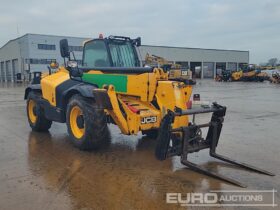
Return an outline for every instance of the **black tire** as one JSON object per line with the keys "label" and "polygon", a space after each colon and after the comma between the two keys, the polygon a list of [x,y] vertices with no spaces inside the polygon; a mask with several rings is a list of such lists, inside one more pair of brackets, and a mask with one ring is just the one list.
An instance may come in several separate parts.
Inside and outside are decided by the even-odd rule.
{"label": "black tire", "polygon": [[[110,137],[107,125],[106,116],[103,109],[96,109],[94,106],[94,101],[90,99],[83,97],[80,95],[75,95],[71,97],[67,106],[66,120],[68,132],[71,142],[77,147],[82,150],[86,150],[99,149],[109,145],[110,141]],[[77,137],[74,130],[72,130],[71,124],[70,120],[72,119],[70,114],[74,107],[79,107],[82,113],[82,125],[83,133],[81,137]],[[79,124],[77,121],[77,127]]]}
{"label": "black tire", "polygon": [[171,112],[169,113],[163,117],[159,130],[160,131],[158,134],[157,140],[157,144],[155,150],[155,155],[158,160],[164,160],[167,158],[167,154],[171,137],[171,132],[170,134],[172,120],[174,116],[173,116]]}
{"label": "black tire", "polygon": [[142,134],[147,136],[148,138],[152,139],[156,139],[158,135],[158,129],[153,129],[149,130],[146,130],[142,131]]}
{"label": "black tire", "polygon": [[[28,94],[27,100],[27,104],[26,108],[27,116],[29,124],[33,131],[42,132],[47,132],[50,128],[52,124],[52,121],[49,120],[45,117],[43,108],[39,106],[36,106],[37,103],[36,100],[41,98],[42,97],[40,93],[32,91]],[[29,109],[31,105],[31,103],[35,103],[35,107],[33,109],[33,115],[31,112]],[[36,119],[34,120],[34,115]],[[32,117],[33,116],[33,119]]]}

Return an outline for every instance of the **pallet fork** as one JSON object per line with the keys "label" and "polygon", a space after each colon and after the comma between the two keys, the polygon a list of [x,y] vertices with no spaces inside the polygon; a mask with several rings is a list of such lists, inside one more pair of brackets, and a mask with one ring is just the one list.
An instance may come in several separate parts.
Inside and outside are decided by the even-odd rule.
{"label": "pallet fork", "polygon": [[[217,147],[226,111],[226,107],[220,105],[214,102],[211,107],[192,110],[182,110],[178,109],[173,112],[169,110],[168,112],[162,120],[158,137],[157,142],[158,142],[155,153],[157,158],[160,160],[164,160],[169,157],[177,155],[181,157],[181,163],[191,169],[214,178],[219,179],[237,186],[246,188],[246,186],[238,181],[208,170],[188,160],[188,154],[191,153],[200,151],[200,150],[209,148],[209,152],[210,156],[224,161],[241,167],[253,171],[271,176],[275,176],[271,172],[246,164],[218,154],[216,152],[216,147]],[[205,124],[196,125],[195,123],[191,123],[187,126],[174,129],[172,129],[172,124],[176,116],[191,115],[200,114],[203,113],[212,113],[212,117],[210,122]],[[208,131],[207,135],[205,139],[201,136],[201,128],[205,128],[208,127]]]}

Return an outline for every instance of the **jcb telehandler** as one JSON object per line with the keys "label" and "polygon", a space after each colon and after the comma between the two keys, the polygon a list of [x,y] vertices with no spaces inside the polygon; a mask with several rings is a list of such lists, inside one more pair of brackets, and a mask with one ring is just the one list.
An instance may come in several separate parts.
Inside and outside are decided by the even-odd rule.
{"label": "jcb telehandler", "polygon": [[[141,45],[141,38],[131,39],[127,37],[111,36],[107,38],[100,38],[87,41],[84,45],[82,66],[78,67],[77,62],[71,59],[67,39],[60,40],[60,47],[61,55],[64,59],[65,67],[61,66],[56,72],[48,75],[43,75],[38,82],[30,85],[26,88],[24,97],[27,101],[27,114],[29,123],[33,131],[46,131],[52,126],[52,121],[64,123],[66,122],[70,139],[75,146],[83,150],[96,149],[101,147],[108,139],[107,123],[115,123],[125,135],[133,135],[141,132],[158,139],[155,151],[156,156],[160,161],[172,156],[181,156],[181,163],[192,169],[239,186],[245,187],[242,183],[207,170],[187,160],[188,154],[209,148],[211,156],[260,173],[271,175],[271,173],[217,154],[216,150],[227,108],[214,102],[210,107],[204,107],[197,109],[188,109],[187,105],[192,93],[192,86],[179,81],[170,80],[167,73],[162,68],[148,68],[140,67],[140,61],[137,54],[136,47]],[[189,120],[189,116],[202,113],[212,113],[212,118],[207,124],[197,124]],[[205,139],[201,134],[201,128],[209,128]]]}

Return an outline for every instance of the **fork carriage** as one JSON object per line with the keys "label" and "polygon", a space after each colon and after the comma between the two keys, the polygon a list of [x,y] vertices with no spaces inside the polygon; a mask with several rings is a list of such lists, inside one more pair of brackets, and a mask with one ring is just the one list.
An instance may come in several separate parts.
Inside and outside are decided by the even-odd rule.
{"label": "fork carriage", "polygon": [[[226,112],[226,107],[218,104],[214,102],[211,107],[207,108],[184,110],[178,109],[174,112],[169,110],[167,115],[162,120],[159,133],[157,140],[158,142],[155,153],[157,158],[160,160],[164,160],[169,157],[176,156],[181,156],[181,163],[191,169],[212,177],[216,178],[241,187],[246,187],[246,185],[235,180],[206,169],[188,160],[188,154],[205,149],[209,149],[209,154],[210,156],[224,161],[256,172],[272,176],[275,176],[272,173],[247,164],[232,159],[216,153],[216,148],[218,144]],[[172,124],[176,116],[192,115],[201,114],[204,113],[213,113],[210,122],[203,124],[190,123],[187,126],[173,129]],[[205,139],[202,136],[201,128],[209,128]]]}

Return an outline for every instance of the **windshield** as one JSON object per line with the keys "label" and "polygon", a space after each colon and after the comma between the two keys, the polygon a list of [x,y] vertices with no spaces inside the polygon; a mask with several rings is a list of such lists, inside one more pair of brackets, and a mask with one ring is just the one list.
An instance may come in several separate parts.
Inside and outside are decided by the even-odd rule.
{"label": "windshield", "polygon": [[94,40],[85,44],[83,66],[88,67],[110,67],[110,62],[107,51],[106,46],[103,40]]}
{"label": "windshield", "polygon": [[109,48],[111,53],[112,61],[114,67],[135,67],[139,66],[137,56],[136,58],[135,52],[131,43],[126,41],[121,41],[111,40],[109,43]]}
{"label": "windshield", "polygon": [[[128,41],[118,40],[110,40],[109,38],[108,42],[104,40],[94,40],[85,44],[84,49],[83,66],[91,68],[94,67],[136,67],[140,66],[136,52],[132,43]],[[106,43],[107,43],[111,56],[109,55],[107,50]],[[109,60],[112,59],[112,63],[111,60]]]}

